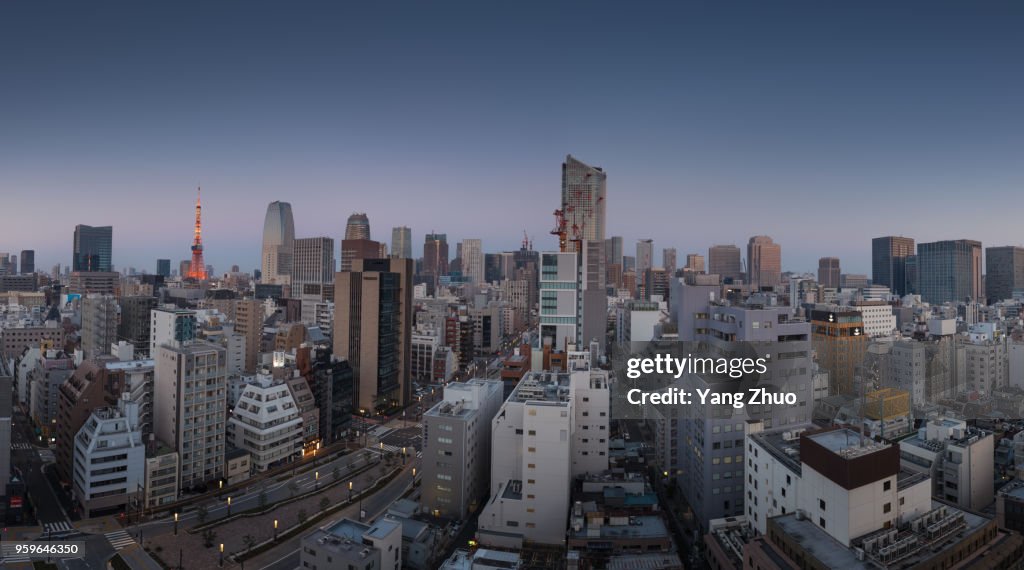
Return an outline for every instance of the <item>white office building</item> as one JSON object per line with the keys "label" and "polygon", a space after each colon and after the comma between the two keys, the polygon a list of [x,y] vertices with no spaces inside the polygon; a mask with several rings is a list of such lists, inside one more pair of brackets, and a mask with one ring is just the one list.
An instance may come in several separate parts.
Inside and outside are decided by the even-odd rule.
{"label": "white office building", "polygon": [[576,252],[566,252],[550,253],[546,252],[541,254],[540,299],[540,336],[541,340],[550,338],[552,346],[558,350],[565,350],[568,344],[576,344],[581,334],[581,318],[582,302],[579,281],[579,268]]}
{"label": "white office building", "polygon": [[871,337],[890,335],[897,331],[897,323],[895,314],[891,305],[882,301],[865,301],[852,303],[851,308],[861,314],[865,334]]}
{"label": "white office building", "polygon": [[131,500],[141,492],[144,478],[145,456],[138,404],[123,397],[116,407],[99,408],[93,411],[75,437],[73,452],[73,497],[85,517],[124,511]]}
{"label": "white office building", "polygon": [[982,511],[994,502],[994,438],[992,432],[968,426],[964,420],[945,418],[936,418],[928,421],[927,425],[919,429],[917,435],[900,441],[901,463],[905,469],[926,474],[932,478],[933,485],[932,496],[951,502],[963,508]]}
{"label": "white office building", "polygon": [[502,406],[492,423],[491,498],[480,515],[478,535],[482,543],[495,546],[518,547],[525,541],[546,544],[564,544],[572,481],[581,475],[602,472],[608,469],[608,447],[609,381],[607,372],[589,369],[585,358],[568,373],[532,372],[522,379]]}
{"label": "white office building", "polygon": [[242,388],[241,396],[235,404],[228,422],[228,441],[232,446],[250,452],[253,468],[260,473],[272,467],[301,457],[303,446],[303,421],[286,382],[274,380],[271,376],[261,374]]}
{"label": "white office building", "polygon": [[898,446],[873,441],[848,428],[819,429],[810,424],[794,428],[763,431],[763,422],[749,422],[745,442],[747,457],[744,480],[747,518],[758,532],[766,534],[768,519],[794,513],[799,517],[808,519],[844,546],[850,547],[852,540],[882,528],[894,527],[928,512],[932,508],[928,476],[901,471]]}

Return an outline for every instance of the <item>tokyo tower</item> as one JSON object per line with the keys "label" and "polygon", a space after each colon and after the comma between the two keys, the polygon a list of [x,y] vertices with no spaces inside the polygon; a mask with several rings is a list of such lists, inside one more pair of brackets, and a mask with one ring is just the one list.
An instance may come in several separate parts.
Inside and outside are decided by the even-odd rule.
{"label": "tokyo tower", "polygon": [[194,239],[191,247],[192,255],[190,267],[186,277],[198,280],[206,280],[208,277],[203,256],[203,248],[201,234],[201,188],[197,188],[197,200],[195,210],[195,218]]}

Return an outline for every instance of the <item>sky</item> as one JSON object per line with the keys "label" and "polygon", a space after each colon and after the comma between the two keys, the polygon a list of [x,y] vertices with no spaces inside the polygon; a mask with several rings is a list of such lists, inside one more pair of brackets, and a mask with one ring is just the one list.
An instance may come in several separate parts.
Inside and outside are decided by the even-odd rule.
{"label": "sky", "polygon": [[292,203],[297,237],[330,236],[340,241],[348,214],[367,212],[374,239],[389,241],[393,225],[410,225],[417,255],[426,232],[447,232],[450,242],[479,237],[488,252],[518,248],[525,230],[540,250],[556,249],[552,211],[559,206],[561,163],[568,153],[608,171],[608,234],[625,236],[627,253],[640,237],[685,254],[767,233],[782,245],[784,269],[811,272],[821,256],[838,256],[846,273],[870,273],[870,238],[901,234],[923,241],[970,238],[989,246],[1022,244],[1019,208],[1024,180],[1024,8],[1021,2],[405,2],[40,2],[13,0],[0,3],[0,252],[35,248],[38,268],[70,263],[74,225],[114,225],[114,265],[153,272],[156,258],[188,259],[196,186],[203,186],[205,259],[220,273],[234,263],[249,271],[258,265],[265,208],[273,199]]}

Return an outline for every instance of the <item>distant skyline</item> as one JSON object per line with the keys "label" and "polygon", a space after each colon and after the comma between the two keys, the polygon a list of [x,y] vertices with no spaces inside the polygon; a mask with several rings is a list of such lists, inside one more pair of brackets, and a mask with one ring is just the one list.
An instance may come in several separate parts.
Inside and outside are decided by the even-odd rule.
{"label": "distant skyline", "polygon": [[113,226],[113,264],[155,272],[157,258],[189,260],[196,185],[203,185],[203,254],[220,274],[236,263],[246,272],[258,267],[265,207],[275,199],[292,203],[296,237],[330,236],[340,243],[349,214],[366,212],[374,239],[390,244],[392,226],[412,227],[413,255],[421,256],[424,233],[445,232],[451,243],[479,237],[486,252],[518,248],[524,229],[540,251],[556,249],[551,212],[559,205],[561,164],[567,153],[608,172],[607,235],[622,235],[629,253],[638,238],[653,238],[656,252],[673,246],[682,258],[722,242],[744,247],[753,235],[770,235],[782,248],[783,270],[815,272],[819,257],[840,257],[843,272],[870,274],[871,238],[893,234],[923,242],[963,238],[981,240],[985,247],[1024,244],[1015,202],[1024,190],[1024,34],[1024,6],[1018,2],[698,3],[637,5],[617,3],[282,4],[269,2],[48,4],[20,1],[0,3],[0,213],[0,251],[36,250],[37,270],[71,264],[74,225]]}

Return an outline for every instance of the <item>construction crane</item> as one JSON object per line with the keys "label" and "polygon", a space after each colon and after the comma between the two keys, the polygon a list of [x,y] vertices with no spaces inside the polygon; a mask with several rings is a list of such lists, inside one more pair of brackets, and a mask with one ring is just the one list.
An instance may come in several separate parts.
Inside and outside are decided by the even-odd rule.
{"label": "construction crane", "polygon": [[567,223],[565,213],[562,209],[557,209],[552,213],[555,217],[556,223],[555,227],[551,230],[550,234],[558,236],[559,244],[559,251],[566,251],[567,239],[566,225]]}

